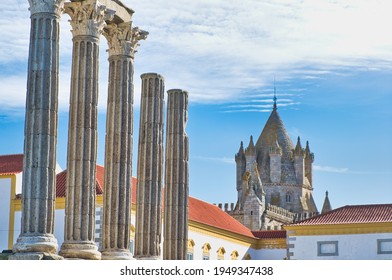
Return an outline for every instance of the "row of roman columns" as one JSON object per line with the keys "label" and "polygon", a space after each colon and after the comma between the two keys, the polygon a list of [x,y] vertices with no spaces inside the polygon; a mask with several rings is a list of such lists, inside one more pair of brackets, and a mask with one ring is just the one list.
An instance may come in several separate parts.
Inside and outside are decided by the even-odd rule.
{"label": "row of roman columns", "polygon": [[[30,0],[31,28],[28,68],[23,179],[22,186],[22,221],[21,232],[13,249],[13,259],[40,259],[45,257],[75,259],[130,259],[131,180],[132,176],[133,109],[133,73],[134,55],[139,41],[146,38],[148,33],[132,26],[132,22],[118,23],[112,21],[115,11],[109,9],[95,0],[75,1],[64,3],[64,0]],[[142,75],[142,91],[137,173],[138,177],[135,248],[135,257],[141,259],[155,259],[160,257],[162,192],[164,161],[163,148],[164,78],[157,74],[150,73]],[[168,90],[165,178],[165,203],[164,224],[165,234],[163,259],[184,259],[186,254],[188,197],[188,140],[186,132],[188,93],[181,90]],[[55,177],[57,134],[59,55],[59,20],[63,11],[70,16],[73,38],[73,49],[67,156],[67,173],[64,241],[57,256],[58,244],[54,236],[55,186]],[[97,152],[97,119],[99,44],[101,33],[106,37],[109,47],[109,74],[105,152],[105,180],[101,248],[97,248],[94,235],[95,231],[96,164]]]}

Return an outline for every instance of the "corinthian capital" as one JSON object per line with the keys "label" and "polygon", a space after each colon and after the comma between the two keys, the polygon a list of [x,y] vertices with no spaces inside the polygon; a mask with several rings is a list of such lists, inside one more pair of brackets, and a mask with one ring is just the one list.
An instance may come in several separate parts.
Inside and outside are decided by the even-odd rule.
{"label": "corinthian capital", "polygon": [[138,42],[147,38],[148,32],[141,30],[137,27],[132,27],[132,22],[127,22],[118,24],[112,23],[106,26],[104,30],[104,35],[107,39],[109,47],[109,56],[116,55],[124,55],[129,56],[133,58],[137,47],[139,46]]}
{"label": "corinthian capital", "polygon": [[64,3],[65,0],[28,0],[29,2],[30,7],[29,8],[31,15],[39,13],[51,13],[55,14],[59,17],[60,17],[63,11]]}
{"label": "corinthian capital", "polygon": [[106,20],[110,20],[114,17],[115,11],[108,9],[97,0],[85,0],[87,1],[65,3],[65,11],[71,18],[70,22],[72,29],[72,33],[74,37],[83,35],[90,36],[98,38],[103,31],[103,29],[106,25]]}

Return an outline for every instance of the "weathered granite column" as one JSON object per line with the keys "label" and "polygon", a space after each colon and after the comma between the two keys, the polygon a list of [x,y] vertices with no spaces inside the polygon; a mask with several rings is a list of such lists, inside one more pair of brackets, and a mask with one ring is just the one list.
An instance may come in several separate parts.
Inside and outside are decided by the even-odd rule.
{"label": "weathered granite column", "polygon": [[146,38],[148,33],[137,28],[132,28],[132,22],[117,24],[111,23],[104,30],[104,34],[108,41],[109,49],[109,82],[107,108],[105,152],[105,176],[104,199],[102,233],[101,245],[102,259],[131,259],[130,244],[132,168],[133,121],[133,97],[134,93],[133,84],[133,69],[135,49],[138,45],[138,41]]}
{"label": "weathered granite column", "polygon": [[97,136],[97,111],[98,91],[99,39],[105,25],[105,20],[111,18],[114,13],[96,0],[88,0],[80,2],[65,3],[65,13],[70,14],[73,38],[73,50],[69,120],[67,163],[66,201],[65,212],[65,227],[64,242],[61,247],[59,254],[66,258],[91,259],[100,259],[101,255],[95,243],[95,212],[96,178]]}
{"label": "weathered granite column", "polygon": [[63,0],[29,0],[31,17],[30,44],[29,50],[26,105],[23,173],[22,190],[22,216],[21,233],[13,247],[13,252],[22,254],[13,255],[15,258],[40,259],[46,254],[55,254],[58,248],[57,241],[54,236],[54,222],[55,180],[58,110],[59,40],[59,21],[63,8]]}
{"label": "weathered granite column", "polygon": [[141,74],[142,85],[139,136],[137,178],[138,178],[137,189],[136,231],[135,236],[135,258],[142,259],[158,259],[160,255],[161,231],[162,227],[161,200],[163,169],[163,137],[164,115],[164,80],[162,76],[154,73]]}
{"label": "weathered granite column", "polygon": [[188,115],[188,92],[178,89],[168,90],[167,115],[165,173],[164,217],[164,231],[163,258],[167,260],[186,260],[188,233],[188,197],[189,193],[188,172],[188,164],[189,150],[188,137],[185,131]]}

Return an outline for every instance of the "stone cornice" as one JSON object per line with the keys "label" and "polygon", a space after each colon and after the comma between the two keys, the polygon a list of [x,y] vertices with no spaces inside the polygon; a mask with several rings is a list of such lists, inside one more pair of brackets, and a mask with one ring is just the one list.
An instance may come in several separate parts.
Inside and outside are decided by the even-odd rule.
{"label": "stone cornice", "polygon": [[116,24],[114,23],[108,24],[104,29],[104,35],[108,41],[109,49],[109,56],[122,55],[129,56],[133,58],[137,47],[139,46],[138,42],[147,38],[148,32],[141,30],[137,27],[132,27],[132,22],[127,22],[125,23]]}
{"label": "stone cornice", "polygon": [[103,29],[106,25],[106,20],[110,20],[114,17],[115,11],[108,9],[97,0],[86,0],[88,1],[77,2],[73,2],[65,3],[64,7],[66,12],[71,18],[70,22],[72,29],[72,33],[74,38],[78,36],[89,36],[97,38],[103,33]]}
{"label": "stone cornice", "polygon": [[33,15],[39,13],[50,13],[54,14],[59,17],[60,17],[64,9],[64,1],[66,0],[28,0],[30,5],[29,10],[32,16]]}

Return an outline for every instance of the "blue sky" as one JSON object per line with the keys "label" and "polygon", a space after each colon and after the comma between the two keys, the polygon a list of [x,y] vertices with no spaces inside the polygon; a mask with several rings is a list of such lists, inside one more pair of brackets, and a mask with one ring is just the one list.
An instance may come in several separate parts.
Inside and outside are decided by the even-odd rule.
{"label": "blue sky", "polygon": [[[207,0],[191,1],[179,0],[169,4],[162,0],[138,1],[122,0],[134,10],[134,25],[150,32],[148,39],[141,42],[135,60],[135,116],[134,147],[137,147],[140,91],[140,74],[147,72],[157,72],[165,77],[165,89],[181,88],[190,92],[189,120],[187,130],[190,140],[190,194],[196,197],[213,203],[236,202],[234,154],[238,151],[240,140],[247,146],[250,135],[258,137],[272,109],[273,81],[275,77],[279,112],[294,142],[299,135],[303,144],[308,140],[315,155],[314,170],[314,195],[317,206],[321,209],[325,191],[329,191],[332,208],[349,204],[392,203],[392,38],[390,28],[392,21],[390,14],[392,3],[386,0],[373,1],[279,0],[262,1],[248,0]],[[0,154],[22,153],[23,149],[23,134],[27,60],[30,24],[27,0],[2,0],[0,4],[0,120]],[[70,71],[72,48],[72,38],[67,14],[61,18],[58,162],[65,169]],[[99,144],[98,163],[103,164],[104,155],[105,111],[107,84],[107,43],[102,36],[100,55]]]}

